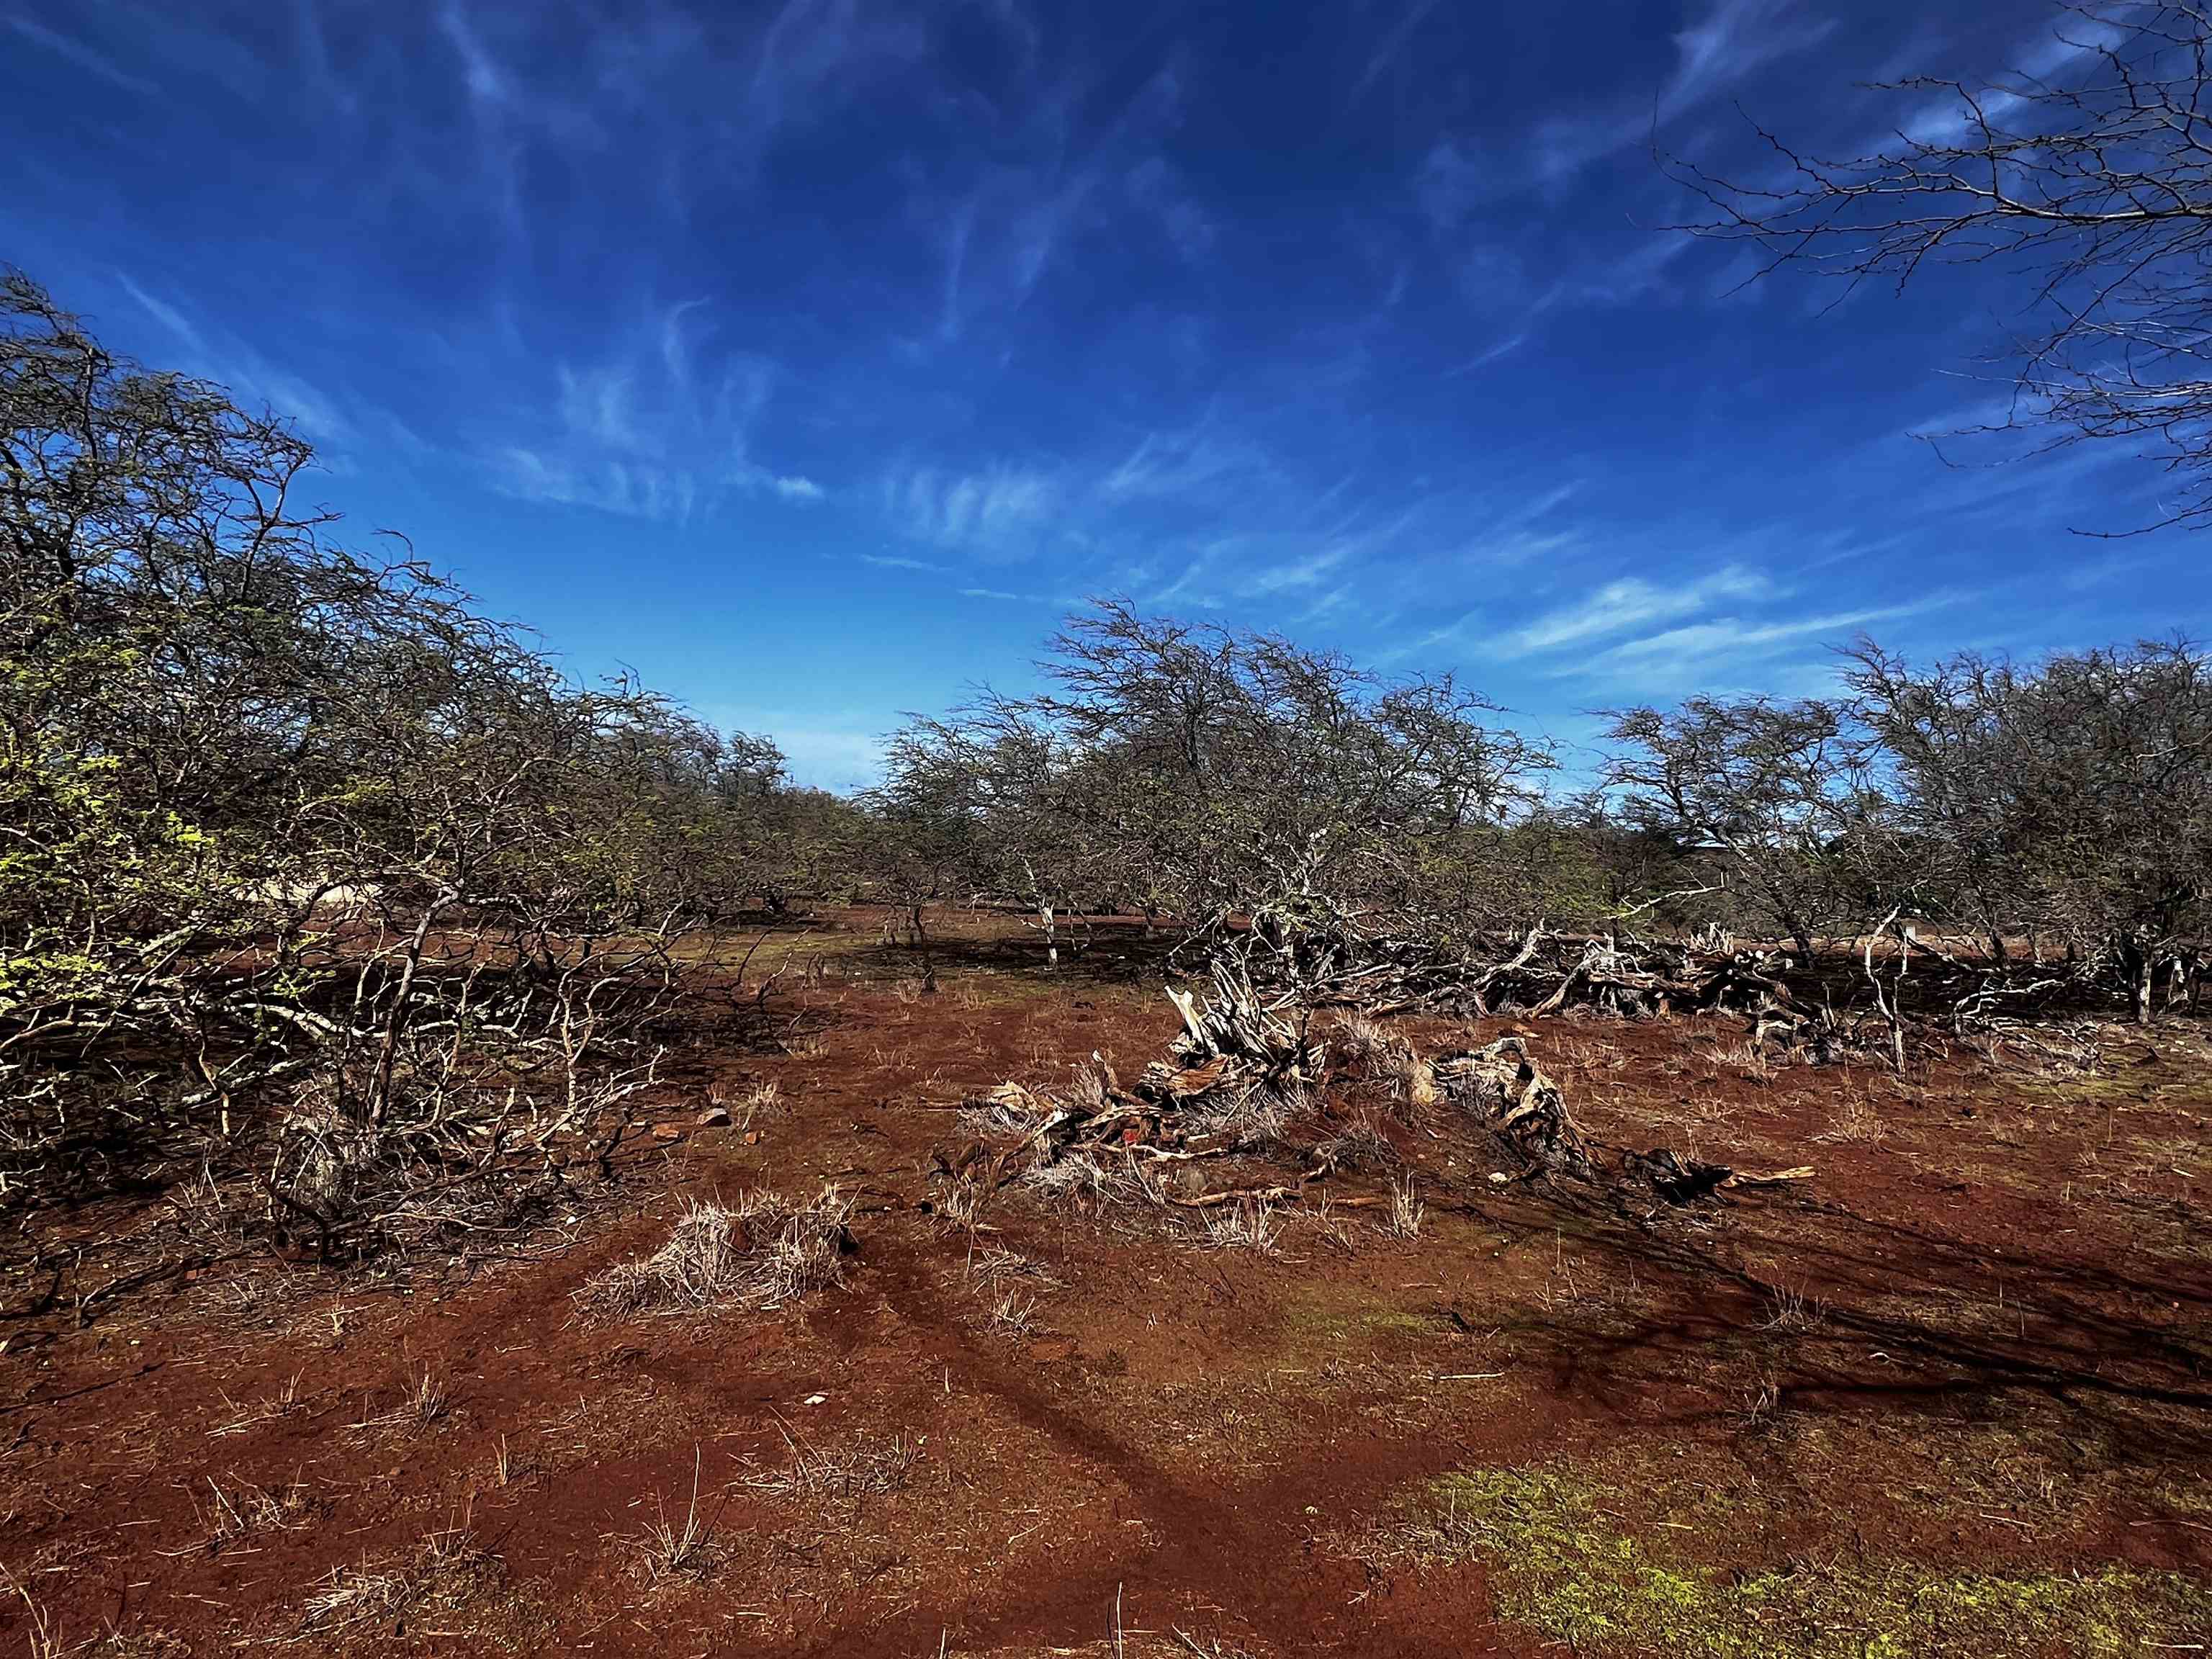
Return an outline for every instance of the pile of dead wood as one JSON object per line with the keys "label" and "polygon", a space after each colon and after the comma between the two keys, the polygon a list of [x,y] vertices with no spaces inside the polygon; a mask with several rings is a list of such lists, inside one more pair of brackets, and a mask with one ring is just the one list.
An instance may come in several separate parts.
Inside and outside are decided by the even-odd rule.
{"label": "pile of dead wood", "polygon": [[1492,1183],[1559,1181],[1610,1188],[1626,1179],[1670,1203],[1686,1203],[1753,1177],[1660,1151],[1604,1161],[1573,1119],[1559,1086],[1536,1065],[1524,1037],[1512,1034],[1484,1046],[1425,1058],[1407,1038],[1361,1015],[1317,1030],[1310,1002],[1259,990],[1241,958],[1217,957],[1206,992],[1168,991],[1184,1023],[1169,1053],[1126,1084],[1105,1057],[1094,1054],[1066,1090],[1048,1092],[1010,1081],[968,1104],[963,1119],[974,1135],[957,1158],[939,1159],[943,1175],[996,1187],[1019,1180],[1040,1188],[1193,1208],[1230,1203],[1293,1201],[1370,1147],[1389,1151],[1385,1128],[1443,1139],[1453,1130],[1479,1139]]}
{"label": "pile of dead wood", "polygon": [[1720,947],[1717,943],[1644,940],[1623,934],[1597,939],[1553,933],[1539,925],[1510,943],[1509,953],[1493,961],[1421,942],[1382,938],[1348,940],[1334,958],[1345,965],[1304,988],[1310,1000],[1383,1013],[1426,1010],[1470,1018],[1517,1012],[1539,1017],[1577,1006],[1630,1020],[1690,1013],[1737,1013],[1752,1020],[1754,1041],[1822,1048],[1834,1037],[1834,1021],[1802,1002],[1784,981],[1784,952]]}

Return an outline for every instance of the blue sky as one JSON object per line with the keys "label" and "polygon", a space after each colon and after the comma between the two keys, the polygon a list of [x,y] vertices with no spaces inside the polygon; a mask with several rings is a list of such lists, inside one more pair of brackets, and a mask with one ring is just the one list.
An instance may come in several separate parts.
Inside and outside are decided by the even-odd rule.
{"label": "blue sky", "polygon": [[216,377],[295,417],[327,459],[319,493],[360,534],[390,526],[586,675],[628,665],[717,720],[775,732],[806,781],[853,785],[901,709],[939,709],[982,678],[1018,687],[1059,615],[1089,593],[1284,632],[1397,670],[1451,668],[1535,724],[1580,738],[1592,708],[1706,690],[1818,690],[1855,631],[1904,648],[2045,649],[2204,627],[2212,605],[2205,548],[2183,532],[2114,543],[2075,536],[2154,517],[2158,475],[2122,452],[2077,450],[2033,464],[1952,469],[1912,434],[1970,422],[1998,390],[1975,370],[2014,291],[1987,272],[1850,299],[1806,277],[1740,289],[1740,252],[1663,230],[1686,210],[1651,162],[1650,139],[1718,167],[1749,154],[1746,112],[1842,151],[1928,109],[1856,88],[1887,75],[2064,64],[2042,6],[1729,0],[1507,7],[1407,0],[1334,4],[675,3],[0,0],[0,249],[136,356]]}

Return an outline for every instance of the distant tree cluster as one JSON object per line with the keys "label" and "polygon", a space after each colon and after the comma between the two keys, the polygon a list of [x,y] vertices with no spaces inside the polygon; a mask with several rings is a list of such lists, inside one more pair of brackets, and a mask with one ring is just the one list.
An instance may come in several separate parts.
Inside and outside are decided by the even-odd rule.
{"label": "distant tree cluster", "polygon": [[1919,667],[1863,641],[1849,656],[1845,696],[1795,703],[1696,699],[1671,712],[1642,708],[1616,717],[1609,779],[1626,823],[1662,836],[1675,852],[1726,872],[1741,924],[1773,928],[1809,957],[1816,933],[1966,936],[1996,969],[2024,949],[2036,967],[2063,961],[2065,983],[2121,991],[2136,1018],[2148,1020],[2161,974],[2170,997],[2195,993],[2205,970],[2212,864],[2212,662],[2179,641],[2060,654],[2029,666],[1966,653]]}
{"label": "distant tree cluster", "polygon": [[892,740],[887,781],[870,799],[887,890],[911,907],[988,897],[1055,918],[1104,908],[1170,918],[1192,937],[1248,927],[1287,953],[1409,939],[1474,954],[1538,923],[1592,933],[1710,927],[1783,942],[1809,968],[1825,939],[1951,942],[1998,970],[2020,956],[2065,970],[2027,981],[2048,991],[2104,985],[2148,1019],[2158,978],[2192,994],[2203,968],[2212,854],[2212,664],[2185,642],[2087,651],[2026,665],[1966,655],[1919,667],[1863,641],[1847,659],[1842,696],[1791,702],[1705,697],[1615,713],[1597,787],[1561,793],[1551,747],[1498,724],[1497,708],[1443,680],[1390,681],[1278,638],[1148,617],[1113,602],[1071,621],[1041,666],[1048,690],[1021,698],[988,693],[951,716],[914,720]]}
{"label": "distant tree cluster", "polygon": [[1494,708],[1443,678],[1388,682],[1333,654],[1304,650],[1280,638],[1140,616],[1125,603],[1106,602],[1068,622],[1042,666],[1048,690],[1024,698],[988,692],[950,716],[915,720],[891,740],[885,781],[871,800],[883,819],[926,840],[930,851],[899,875],[910,900],[970,891],[1024,902],[1042,914],[1114,908],[1208,932],[1242,917],[1285,928],[1370,931],[1503,924],[1543,907],[1554,871],[1524,848],[1519,826],[1540,799],[1536,781],[1553,763],[1548,749],[1496,726]]}

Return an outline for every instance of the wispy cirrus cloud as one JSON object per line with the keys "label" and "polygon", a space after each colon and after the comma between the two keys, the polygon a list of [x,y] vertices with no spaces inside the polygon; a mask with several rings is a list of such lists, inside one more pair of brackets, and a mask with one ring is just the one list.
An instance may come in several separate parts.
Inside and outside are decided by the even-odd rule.
{"label": "wispy cirrus cloud", "polygon": [[1231,486],[1249,487],[1268,480],[1274,470],[1264,450],[1248,438],[1215,429],[1207,422],[1185,429],[1149,429],[1098,483],[1097,491],[1108,500],[1179,499]]}
{"label": "wispy cirrus cloud", "polygon": [[680,522],[734,497],[758,495],[800,506],[822,502],[829,491],[805,473],[773,468],[754,456],[758,431],[779,374],[766,356],[726,345],[713,313],[696,300],[640,307],[596,359],[554,363],[550,403],[509,410],[502,423],[510,434],[486,447],[495,487],[518,498],[591,507],[622,515]]}
{"label": "wispy cirrus cloud", "polygon": [[1881,623],[1899,622],[1954,606],[1964,597],[1946,589],[1911,601],[1785,617],[1747,617],[1734,615],[1719,616],[1623,641],[1597,653],[1569,672],[1626,685],[1646,695],[1665,695],[1713,685],[1726,675],[1748,672],[1759,665],[1814,644],[1840,644],[1857,632]]}
{"label": "wispy cirrus cloud", "polygon": [[926,465],[897,465],[886,475],[881,486],[882,505],[892,527],[912,540],[1001,561],[1032,557],[1047,542],[1051,523],[1066,496],[1066,483],[1055,472],[1033,465],[994,462],[977,471],[961,471]]}
{"label": "wispy cirrus cloud", "polygon": [[152,95],[161,90],[155,82],[127,70],[111,57],[77,39],[15,12],[0,19],[13,32],[79,70],[123,90]]}
{"label": "wispy cirrus cloud", "polygon": [[[1097,115],[1103,90],[1099,67],[1079,59],[1036,70],[1020,94],[994,105],[979,131],[990,143],[980,155],[966,143],[915,179],[908,196],[907,215],[935,248],[939,280],[930,338],[939,349],[963,342],[978,322],[1003,325],[1021,313],[1031,296],[1085,236],[1156,235],[1188,266],[1204,265],[1214,254],[1219,234],[1214,216],[1200,204],[1166,149],[1166,141],[1182,118],[1187,76],[1172,52],[1166,62]],[[1024,30],[1018,37],[1033,51],[1036,37]],[[1000,24],[1020,14],[1002,8]]]}
{"label": "wispy cirrus cloud", "polygon": [[[2129,31],[2117,21],[2071,11],[2062,18],[2048,19],[2044,28],[2014,48],[1991,83],[1977,88],[1976,100],[1981,116],[2000,125],[2021,106],[2019,84],[2063,83],[2073,70],[2095,64],[2102,52],[2123,45]],[[1900,120],[1866,137],[1851,154],[1869,155],[1891,147],[1899,134],[1914,143],[1940,144],[1959,137],[1977,118],[1976,109],[1950,93],[1924,98]]]}
{"label": "wispy cirrus cloud", "polygon": [[1413,179],[1415,198],[1438,230],[1455,229],[1487,204],[1535,191],[1558,191],[1586,169],[1645,141],[1656,128],[1690,113],[1778,58],[1811,49],[1830,36],[1836,21],[1813,12],[1802,0],[1712,0],[1698,17],[1672,37],[1676,61],[1660,88],[1636,88],[1581,109],[1546,110],[1507,138],[1461,132],[1442,134],[1426,152]]}
{"label": "wispy cirrus cloud", "polygon": [[1528,655],[1587,646],[1589,642],[1655,623],[1696,614],[1718,600],[1761,599],[1772,592],[1772,584],[1764,574],[1735,564],[1695,580],[1662,584],[1630,576],[1605,583],[1583,599],[1553,610],[1504,635],[1499,647],[1507,655]]}
{"label": "wispy cirrus cloud", "polygon": [[301,432],[324,447],[323,460],[337,470],[346,467],[345,450],[359,434],[359,422],[345,399],[331,395],[296,372],[274,362],[221,328],[197,321],[182,307],[145,289],[126,274],[117,272],[114,278],[127,295],[173,337],[189,370],[227,386],[249,404],[259,403],[295,423]]}
{"label": "wispy cirrus cloud", "polygon": [[1675,70],[1657,103],[1660,119],[1692,108],[1775,59],[1820,45],[1835,31],[1837,20],[1817,14],[1800,0],[1716,0],[1701,16],[1673,37],[1679,54]]}
{"label": "wispy cirrus cloud", "polygon": [[1435,9],[1438,0],[1413,0],[1413,3],[1378,39],[1350,94],[1350,101],[1356,106],[1404,52],[1416,31]]}

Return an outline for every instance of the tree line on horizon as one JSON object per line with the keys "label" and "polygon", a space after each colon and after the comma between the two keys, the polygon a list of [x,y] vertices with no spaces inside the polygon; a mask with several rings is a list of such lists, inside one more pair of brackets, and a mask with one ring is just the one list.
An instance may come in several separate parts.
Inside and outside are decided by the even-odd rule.
{"label": "tree line on horizon", "polygon": [[[647,1087],[697,939],[738,921],[827,899],[896,905],[921,948],[937,906],[1014,904],[1040,919],[1117,910],[1197,945],[1251,927],[1351,951],[1387,939],[1471,955],[1534,926],[1597,933],[1719,931],[1784,941],[1808,969],[1824,937],[1943,935],[2142,1020],[2196,990],[2203,973],[2212,848],[2212,661],[2185,640],[2084,649],[2022,664],[1969,653],[1915,664],[1860,641],[1833,698],[1706,698],[1615,712],[1598,781],[1561,787],[1554,747],[1448,676],[1389,678],[1284,638],[1098,604],[1067,619],[1025,696],[988,692],[895,733],[879,784],[848,798],[792,786],[769,738],[715,730],[631,680],[577,684],[515,627],[494,621],[404,545],[356,550],[301,494],[313,452],[292,428],[209,383],[120,361],[26,276],[8,276],[0,304],[0,1200],[39,1202],[196,1170],[250,1180],[265,1231],[332,1255],[486,1224],[576,1179],[576,1139]],[[521,1159],[535,1182],[465,1180]]]}

